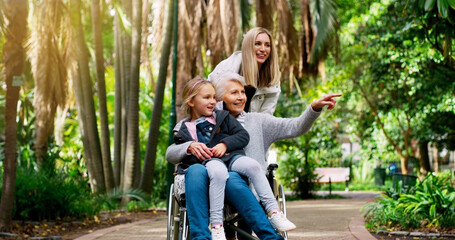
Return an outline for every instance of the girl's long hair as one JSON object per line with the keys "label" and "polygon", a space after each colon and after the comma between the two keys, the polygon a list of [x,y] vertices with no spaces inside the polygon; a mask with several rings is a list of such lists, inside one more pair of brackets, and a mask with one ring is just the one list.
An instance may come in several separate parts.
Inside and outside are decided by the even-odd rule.
{"label": "girl's long hair", "polygon": [[[255,27],[246,33],[242,44],[242,75],[244,76],[246,84],[252,86],[256,88],[269,87],[278,84],[280,81],[280,72],[278,62],[278,56],[276,48],[272,37],[270,33],[267,29],[259,27]],[[258,69],[256,54],[254,50],[255,43],[257,35],[262,33],[266,33],[270,39],[271,49],[270,54],[267,60],[261,65],[261,69]]]}

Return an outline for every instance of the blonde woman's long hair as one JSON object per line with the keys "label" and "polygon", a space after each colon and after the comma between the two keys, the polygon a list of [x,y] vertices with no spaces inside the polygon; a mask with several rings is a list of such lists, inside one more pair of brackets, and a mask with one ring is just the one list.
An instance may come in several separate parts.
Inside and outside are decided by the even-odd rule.
{"label": "blonde woman's long hair", "polygon": [[199,92],[202,86],[208,84],[212,86],[215,90],[215,88],[214,84],[198,76],[188,81],[184,86],[182,93],[182,99],[183,101],[181,107],[181,112],[185,114],[186,117],[191,115],[191,108],[188,104]]}
{"label": "blonde woman's long hair", "polygon": [[[247,32],[243,40],[242,47],[242,75],[244,76],[246,84],[252,86],[256,88],[269,87],[278,84],[280,81],[280,72],[278,62],[278,56],[276,48],[272,37],[270,33],[267,29],[259,27],[255,27]],[[262,64],[261,69],[258,69],[256,54],[254,50],[255,43],[257,35],[262,33],[266,33],[270,39],[271,49],[270,54],[267,60]]]}

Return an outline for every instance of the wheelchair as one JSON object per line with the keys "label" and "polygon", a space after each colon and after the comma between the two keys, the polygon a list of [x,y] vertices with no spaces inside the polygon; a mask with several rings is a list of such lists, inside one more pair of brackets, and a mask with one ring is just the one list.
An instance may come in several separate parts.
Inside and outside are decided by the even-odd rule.
{"label": "wheelchair", "polygon": [[[176,186],[183,183],[182,182],[175,182],[171,185],[168,202],[167,234],[167,240],[183,240],[190,239],[188,219],[185,200],[185,194],[180,192]],[[274,171],[278,168],[278,164],[270,164],[267,169],[267,178],[281,210],[286,217],[286,202],[284,188],[281,184],[278,184],[274,176]],[[230,229],[237,232],[237,234],[252,240],[259,240],[258,238],[244,231],[235,225],[235,224],[243,218],[240,215],[235,213],[228,213],[225,206],[224,221],[224,225],[225,229]],[[289,239],[286,232],[281,232],[281,234],[285,240]]]}

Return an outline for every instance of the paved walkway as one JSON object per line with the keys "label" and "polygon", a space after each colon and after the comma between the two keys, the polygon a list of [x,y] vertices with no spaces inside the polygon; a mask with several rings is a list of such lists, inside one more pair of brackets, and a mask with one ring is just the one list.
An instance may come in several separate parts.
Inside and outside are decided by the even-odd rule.
{"label": "paved walkway", "polygon": [[[288,233],[290,240],[306,240],[310,239],[321,240],[377,240],[365,229],[360,210],[366,203],[373,200],[379,193],[351,192],[331,192],[343,196],[350,198],[342,199],[319,200],[287,201],[287,212],[288,218],[296,224],[297,229]],[[96,231],[90,234],[76,238],[75,240],[146,240],[161,240],[166,239],[166,217],[164,216],[122,225],[116,226]],[[319,192],[319,194],[328,194],[325,192]]]}

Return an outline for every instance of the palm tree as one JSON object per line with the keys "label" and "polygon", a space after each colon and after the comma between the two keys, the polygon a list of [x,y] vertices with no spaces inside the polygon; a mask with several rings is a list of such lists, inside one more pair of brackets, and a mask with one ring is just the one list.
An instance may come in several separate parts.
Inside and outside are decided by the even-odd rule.
{"label": "palm tree", "polygon": [[274,6],[272,0],[257,0],[255,1],[256,5],[256,26],[265,28],[272,32],[274,28],[273,27],[274,25],[273,20]]}
{"label": "palm tree", "polygon": [[[276,2],[278,31],[277,38],[278,43],[277,45],[281,54],[280,60],[281,66],[281,70],[282,76],[289,76],[289,79],[293,79],[293,76],[298,76],[299,52],[297,30],[295,29],[293,15],[289,6],[286,0],[277,0]],[[293,86],[293,81],[289,81],[289,91]]]}
{"label": "palm tree", "polygon": [[123,189],[125,191],[139,186],[140,167],[139,140],[139,72],[141,52],[141,35],[142,27],[141,29],[142,17],[142,0],[132,0],[132,12],[131,47],[131,59],[130,80],[128,92],[128,104],[126,149]]}
{"label": "palm tree", "polygon": [[219,30],[222,29],[222,25],[220,17],[221,11],[220,0],[209,0],[207,6],[207,49],[210,50],[210,62],[213,68],[221,61],[226,57],[223,51],[224,50],[223,43],[224,45],[223,36],[223,32]]}
{"label": "palm tree", "polygon": [[43,157],[47,150],[48,137],[53,133],[55,116],[57,107],[64,108],[67,94],[67,80],[68,76],[63,54],[59,46],[60,44],[59,34],[62,16],[63,2],[60,0],[54,0],[50,1],[45,1],[35,8],[34,18],[28,55],[31,61],[33,75],[35,82],[35,94],[34,102],[36,113],[36,135],[35,152],[39,167],[45,163]]}
{"label": "palm tree", "polygon": [[71,26],[68,38],[70,51],[68,55],[69,57],[68,63],[72,74],[74,93],[76,100],[80,127],[84,150],[92,191],[96,193],[104,191],[106,188],[101,153],[100,143],[97,126],[94,103],[92,83],[90,77],[88,52],[84,37],[84,33],[82,29],[81,14],[81,0],[69,1],[70,10],[72,14],[71,19]]}
{"label": "palm tree", "polygon": [[14,204],[14,192],[16,176],[17,140],[17,127],[16,123],[17,109],[17,105],[19,97],[20,82],[23,71],[25,59],[25,53],[23,44],[26,37],[27,29],[28,4],[26,0],[5,0],[5,16],[7,20],[6,31],[6,41],[3,50],[4,78],[6,82],[6,95],[5,118],[6,123],[5,134],[5,153],[3,183],[0,205],[0,231],[9,230],[11,222]]}
{"label": "palm tree", "polygon": [[171,0],[168,9],[168,15],[162,46],[162,51],[161,53],[159,73],[156,86],[152,117],[149,129],[149,132],[143,171],[141,176],[140,187],[144,192],[150,193],[152,192],[154,173],[156,158],[156,151],[158,143],[158,139],[160,123],[163,105],[164,93],[166,82],[166,78],[171,47],[172,39],[174,12],[174,4],[178,4],[176,0]]}
{"label": "palm tree", "polygon": [[114,127],[114,177],[115,185],[119,187],[123,186],[125,165],[126,147],[127,135],[128,95],[129,84],[131,77],[131,33],[130,35],[131,28],[129,24],[131,17],[132,6],[130,1],[123,0],[114,4],[118,4],[116,14],[114,20],[114,27],[115,59],[114,65],[115,71],[115,104]]}
{"label": "palm tree", "polygon": [[101,148],[103,167],[105,179],[106,189],[109,190],[113,189],[115,187],[114,183],[113,172],[111,161],[110,146],[110,141],[107,111],[106,94],[105,80],[104,73],[105,72],[104,67],[103,46],[102,37],[102,21],[100,15],[100,0],[92,0],[92,21],[95,50],[96,76],[98,84],[99,112],[100,123],[101,131]]}
{"label": "palm tree", "polygon": [[[178,9],[178,50],[176,85],[176,99],[177,119],[181,119],[182,115],[178,109],[180,109],[181,103],[181,92],[185,83],[190,79],[197,75],[205,76],[202,52],[203,46],[205,43],[207,49],[213,50],[207,42],[208,40],[204,41],[204,38],[210,39],[208,31],[205,35],[204,24],[205,19],[204,17],[205,1],[201,0],[196,0],[194,1],[180,1]],[[220,46],[214,46],[220,48]]]}
{"label": "palm tree", "polygon": [[301,12],[301,18],[303,33],[300,40],[301,50],[301,61],[300,72],[306,75],[315,76],[318,72],[324,77],[323,62],[331,49],[336,49],[338,39],[337,34],[337,30],[339,27],[338,18],[336,12],[336,3],[332,0],[301,0],[300,4]]}

